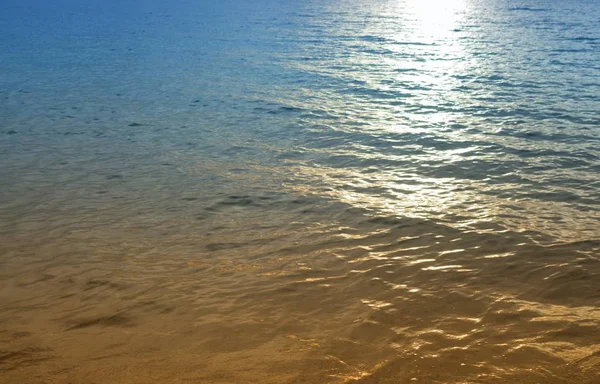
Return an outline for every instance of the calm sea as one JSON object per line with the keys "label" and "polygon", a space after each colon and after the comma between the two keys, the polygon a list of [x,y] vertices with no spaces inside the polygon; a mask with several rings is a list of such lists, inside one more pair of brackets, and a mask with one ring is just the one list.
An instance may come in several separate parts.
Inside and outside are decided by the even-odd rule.
{"label": "calm sea", "polygon": [[254,0],[115,0],[59,1],[3,0],[0,4],[0,383],[600,383],[600,2],[593,0]]}

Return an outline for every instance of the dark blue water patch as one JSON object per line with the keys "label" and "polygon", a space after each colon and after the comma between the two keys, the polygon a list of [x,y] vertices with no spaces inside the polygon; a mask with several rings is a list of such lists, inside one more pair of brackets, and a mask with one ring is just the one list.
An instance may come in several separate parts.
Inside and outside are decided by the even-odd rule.
{"label": "dark blue water patch", "polygon": [[277,159],[282,160],[291,160],[298,161],[311,160],[315,155],[310,151],[305,150],[302,148],[296,148],[296,149],[283,152],[276,156]]}
{"label": "dark blue water patch", "polygon": [[365,48],[363,47],[359,49],[359,52],[374,55],[390,55],[394,54],[394,52],[388,49]]}
{"label": "dark blue water patch", "polygon": [[579,42],[595,42],[600,41],[600,37],[591,37],[581,36],[579,37],[565,38],[565,40]]}
{"label": "dark blue water patch", "polygon": [[[462,80],[469,80],[469,85],[480,85],[489,86],[491,85],[504,88],[538,89],[543,87],[547,87],[547,84],[541,85],[537,82],[529,81],[521,81],[514,79],[509,79],[501,75],[480,76],[476,77],[465,75],[455,75],[455,78]],[[511,90],[509,95],[514,97],[519,95],[515,95],[514,90]]]}
{"label": "dark blue water patch", "polygon": [[399,73],[403,73],[416,72],[419,70],[416,68],[396,68],[395,67],[394,72]]}
{"label": "dark blue water patch", "polygon": [[259,148],[251,146],[236,145],[232,145],[221,152],[222,155],[227,157],[240,156],[251,154],[255,154],[259,152]]}
{"label": "dark blue water patch", "polygon": [[290,114],[299,113],[305,111],[303,108],[296,107],[290,106],[282,106],[274,110],[270,110],[266,113],[275,115],[282,114]]}
{"label": "dark blue water patch", "polygon": [[482,77],[478,77],[477,76],[476,81],[486,82],[487,81],[493,81],[491,82],[502,80],[506,80],[506,77],[502,75],[498,74],[490,74],[490,75]]}
{"label": "dark blue water patch", "polygon": [[559,113],[545,113],[547,114],[540,119],[564,121],[575,124],[582,126],[579,129],[594,130],[600,125],[600,117],[590,117],[583,115],[579,115]]}
{"label": "dark blue water patch", "polygon": [[550,10],[545,8],[524,7],[512,7],[508,9],[510,10],[508,11],[514,11],[533,12],[545,12]]}
{"label": "dark blue water patch", "polygon": [[471,52],[471,55],[475,57],[492,57],[501,55],[501,53],[488,51],[480,50],[476,50]]}
{"label": "dark blue water patch", "polygon": [[551,54],[556,53],[556,54],[569,53],[585,53],[592,52],[592,50],[587,48],[557,48],[549,51]]}
{"label": "dark blue water patch", "polygon": [[294,12],[289,15],[291,16],[295,16],[295,17],[311,19],[316,17],[318,16],[310,13],[300,13]]}
{"label": "dark blue water patch", "polygon": [[296,115],[309,112],[305,109],[300,107],[288,105],[281,105],[281,104],[260,99],[248,100],[250,105],[257,105],[250,108],[252,109],[249,111],[256,114],[279,115]]}
{"label": "dark blue water patch", "polygon": [[[582,142],[587,142],[592,143],[597,142],[600,147],[600,137],[594,136],[571,133],[561,133],[555,132],[551,133],[547,133],[539,131],[526,131],[518,130],[504,129],[497,134],[504,136],[521,137],[533,140],[546,141],[553,142],[568,143],[576,145]],[[583,152],[579,155],[594,159],[598,157],[588,152]]]}
{"label": "dark blue water patch", "polygon": [[361,40],[371,42],[387,42],[392,41],[384,37],[371,35],[365,35],[357,37]]}

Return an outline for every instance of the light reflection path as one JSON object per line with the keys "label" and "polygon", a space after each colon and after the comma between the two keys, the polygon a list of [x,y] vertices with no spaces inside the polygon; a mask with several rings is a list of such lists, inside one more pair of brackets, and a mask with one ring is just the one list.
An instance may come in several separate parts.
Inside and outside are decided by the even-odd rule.
{"label": "light reflection path", "polygon": [[[343,81],[345,89],[306,90],[306,99],[298,106],[331,114],[336,123],[323,119],[322,124],[308,130],[309,134],[321,135],[322,144],[309,141],[303,148],[313,158],[303,164],[290,161],[290,169],[294,176],[288,185],[296,191],[328,196],[356,206],[387,214],[439,220],[455,227],[480,232],[513,230],[529,234],[534,241],[547,243],[597,238],[598,216],[589,212],[598,212],[597,194],[590,190],[583,192],[577,185],[595,183],[591,168],[597,159],[580,168],[571,166],[567,172],[582,181],[568,184],[561,166],[551,166],[561,155],[571,153],[574,163],[581,148],[560,140],[527,141],[522,139],[548,125],[516,116],[523,106],[515,103],[519,92],[530,92],[526,89],[503,92],[500,87],[524,84],[522,68],[513,72],[504,58],[494,58],[504,54],[474,20],[486,19],[485,12],[494,13],[497,9],[482,10],[481,2],[457,0],[448,2],[426,1],[388,1],[367,7],[365,13],[370,16],[359,34],[345,40],[343,48],[332,46],[326,59],[315,62],[292,62],[291,66],[312,73]],[[511,33],[498,24],[496,33]],[[571,203],[576,194],[584,198],[579,203]],[[347,22],[359,22],[349,16]],[[543,100],[533,99],[535,105]]]}

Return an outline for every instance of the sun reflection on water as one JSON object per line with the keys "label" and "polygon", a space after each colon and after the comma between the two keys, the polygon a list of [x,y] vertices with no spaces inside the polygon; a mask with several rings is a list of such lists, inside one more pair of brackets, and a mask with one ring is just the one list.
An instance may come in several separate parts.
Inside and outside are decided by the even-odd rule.
{"label": "sun reflection on water", "polygon": [[[598,226],[588,215],[566,200],[538,201],[536,194],[541,195],[546,191],[529,192],[522,185],[530,180],[543,184],[547,176],[530,170],[541,167],[535,157],[522,158],[521,152],[564,150],[558,144],[543,141],[529,142],[504,134],[505,127],[517,124],[508,111],[517,107],[499,103],[489,89],[496,84],[498,68],[485,57],[477,53],[487,45],[472,24],[481,11],[476,3],[466,0],[438,1],[387,1],[374,7],[380,17],[368,19],[356,39],[347,39],[325,64],[306,62],[293,64],[299,69],[324,75],[345,85],[340,91],[310,91],[305,106],[332,114],[314,132],[330,132],[331,141],[309,150],[318,160],[303,164],[294,163],[290,169],[301,180],[312,180],[309,185],[292,185],[294,189],[325,195],[357,207],[393,215],[431,219],[456,227],[479,232],[498,232],[509,230],[549,234],[561,241],[593,236],[593,228]],[[561,170],[556,168],[551,175],[558,176]],[[540,236],[535,241],[552,241]],[[478,87],[477,91],[469,90],[473,83]],[[492,81],[490,87],[480,85]],[[578,177],[589,178],[587,173]],[[566,217],[571,223],[565,226]]]}
{"label": "sun reflection on water", "polygon": [[415,25],[418,31],[426,35],[438,38],[450,36],[449,32],[451,32],[465,15],[465,11],[468,6],[467,0],[409,0],[402,6],[410,11],[416,21]]}

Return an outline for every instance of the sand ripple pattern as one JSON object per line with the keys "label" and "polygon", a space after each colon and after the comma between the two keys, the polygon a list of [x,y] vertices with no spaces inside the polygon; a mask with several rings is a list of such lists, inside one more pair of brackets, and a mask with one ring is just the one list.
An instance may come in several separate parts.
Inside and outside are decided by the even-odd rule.
{"label": "sand ripple pattern", "polygon": [[[160,378],[166,382],[189,380],[199,382],[408,382],[415,380],[435,383],[484,382],[595,383],[600,377],[600,287],[595,283],[600,273],[598,258],[600,243],[595,240],[544,247],[515,232],[492,234],[469,233],[423,220],[373,216],[367,211],[340,204],[333,206],[304,197],[266,195],[230,195],[208,203],[189,198],[183,199],[190,222],[171,228],[172,220],[164,218],[144,229],[136,217],[115,226],[76,231],[58,222],[34,247],[18,233],[5,246],[2,272],[2,375],[17,382],[26,375],[34,382],[81,380],[148,382]],[[323,216],[323,212],[337,212],[334,217]]]}

